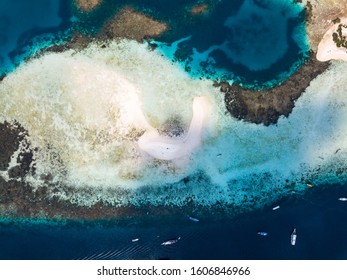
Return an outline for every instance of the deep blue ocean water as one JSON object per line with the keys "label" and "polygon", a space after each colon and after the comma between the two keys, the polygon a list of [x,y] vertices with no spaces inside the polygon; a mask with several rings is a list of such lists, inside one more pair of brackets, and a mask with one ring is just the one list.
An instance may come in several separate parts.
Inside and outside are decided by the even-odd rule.
{"label": "deep blue ocean water", "polygon": [[71,4],[69,0],[33,0],[29,1],[25,0],[0,0],[0,76],[13,70],[21,63],[42,48],[55,44],[62,43],[70,37],[69,30],[72,24],[71,19]]}
{"label": "deep blue ocean water", "polygon": [[[173,217],[168,217],[164,223],[154,219],[143,221],[125,221],[120,225],[113,221],[83,222],[13,221],[1,221],[0,226],[0,259],[189,259],[332,259],[347,259],[347,202],[338,201],[338,197],[347,197],[347,186],[329,186],[312,187],[305,195],[295,194],[261,210],[241,215],[229,220],[214,221],[217,217],[213,217],[202,219],[197,223],[186,218],[179,222]],[[290,234],[295,226],[298,234],[296,246],[291,246],[290,241]],[[178,237],[182,237],[176,244],[169,246],[162,246],[161,242]],[[268,236],[261,236],[257,234],[258,230],[268,232]],[[281,206],[277,211],[271,208],[277,205]],[[136,243],[131,241],[138,238]]]}
{"label": "deep blue ocean water", "polygon": [[[111,221],[83,222],[4,220],[0,223],[0,259],[347,259],[347,202],[338,201],[338,197],[347,197],[346,186],[320,186],[308,190],[305,195],[293,195],[279,202],[280,209],[273,211],[271,206],[230,219],[217,222],[218,217],[203,218],[200,222],[194,222],[184,217],[178,224],[176,217],[169,217],[165,223],[155,219],[143,221],[126,221],[122,225]],[[253,1],[258,4],[242,12],[241,19],[253,14],[253,23],[264,22],[263,29],[273,25],[285,26],[285,35],[287,45],[282,56],[273,58],[271,65],[265,65],[266,61],[262,58],[256,62],[252,59],[253,67],[263,70],[253,70],[246,66],[247,57],[237,62],[225,57],[220,48],[208,54],[213,64],[190,64],[194,50],[201,54],[215,45],[221,45],[227,38],[232,46],[238,43],[237,38],[247,32],[258,32],[254,25],[244,25],[245,29],[237,35],[225,26],[228,18],[237,15],[244,1],[221,1],[219,6],[214,6],[214,1],[205,1],[213,7],[211,15],[193,18],[187,16],[187,11],[196,1],[129,0],[119,1],[108,0],[91,14],[83,14],[72,8],[69,0],[30,0],[30,7],[25,6],[26,0],[0,0],[0,74],[11,71],[24,60],[41,48],[68,40],[75,29],[89,34],[97,32],[105,20],[126,5],[130,5],[172,25],[171,31],[156,40],[160,51],[178,63],[193,75],[216,77],[224,76],[250,86],[259,86],[281,81],[292,73],[305,59],[307,50],[303,40],[298,43],[298,39],[292,36],[298,28],[302,32],[303,13],[288,19],[287,23],[271,22],[272,17],[263,18],[268,14],[260,13],[262,1]],[[267,40],[277,34],[264,32],[270,37],[258,37],[250,43],[258,50],[271,48]],[[290,234],[295,226],[299,237],[296,246],[290,246]],[[163,241],[180,236],[181,240],[176,244],[164,247],[160,245]],[[165,53],[173,43],[188,37],[174,50],[173,57],[169,52]],[[272,11],[273,19],[279,20],[281,12]],[[257,231],[265,231],[270,234],[265,237],[257,235]],[[244,43],[253,36],[243,36]],[[281,42],[274,42],[278,48],[282,49]],[[139,238],[138,242],[131,242],[135,238]],[[264,52],[270,56],[271,52]]]}

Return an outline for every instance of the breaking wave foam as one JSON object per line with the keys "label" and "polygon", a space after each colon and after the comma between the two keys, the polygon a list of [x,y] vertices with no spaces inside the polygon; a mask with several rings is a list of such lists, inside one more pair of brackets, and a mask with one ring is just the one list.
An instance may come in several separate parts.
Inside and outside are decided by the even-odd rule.
{"label": "breaking wave foam", "polygon": [[[147,45],[129,41],[117,41],[103,49],[95,44],[80,52],[69,51],[57,54],[46,54],[23,65],[4,79],[0,86],[0,121],[18,121],[28,130],[32,146],[39,148],[35,152],[36,175],[27,175],[27,181],[37,187],[45,183],[41,178],[50,173],[55,183],[61,186],[73,186],[76,191],[66,191],[63,187],[53,195],[84,205],[90,205],[100,200],[119,205],[151,203],[157,205],[183,205],[190,199],[199,204],[208,205],[219,202],[245,207],[256,204],[260,205],[294,189],[287,186],[297,182],[297,189],[304,185],[305,180],[317,181],[321,178],[344,180],[343,175],[336,176],[336,172],[346,167],[347,151],[347,128],[345,124],[347,109],[345,100],[347,64],[335,63],[331,69],[314,80],[303,96],[297,102],[292,114],[287,118],[281,118],[277,125],[266,127],[232,119],[225,111],[223,95],[207,80],[195,80],[155,52],[148,51]],[[181,125],[183,131],[187,132],[192,116],[192,105],[194,97],[203,95],[209,97],[212,113],[204,125],[201,145],[180,162],[154,159],[139,149],[137,142],[147,129],[154,127],[161,131],[166,127]]]}

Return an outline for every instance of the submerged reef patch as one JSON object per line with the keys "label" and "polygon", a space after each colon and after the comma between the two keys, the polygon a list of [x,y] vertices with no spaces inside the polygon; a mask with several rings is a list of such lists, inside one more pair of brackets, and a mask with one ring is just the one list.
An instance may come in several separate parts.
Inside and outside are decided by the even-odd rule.
{"label": "submerged reef patch", "polygon": [[157,37],[161,35],[168,29],[168,25],[153,19],[143,13],[138,12],[133,9],[129,7],[124,8],[106,23],[99,34],[102,39],[113,39],[118,37],[123,38],[129,39],[133,39],[137,41],[143,41],[144,39],[153,38]]}
{"label": "submerged reef patch", "polygon": [[89,12],[96,8],[96,7],[102,3],[102,0],[74,0],[78,8],[85,12]]}
{"label": "submerged reef patch", "polygon": [[[9,123],[5,122],[0,124],[0,144],[1,142],[0,149],[0,170],[3,171],[9,169],[12,155],[17,151],[19,147],[25,136],[25,132],[22,127],[15,123],[12,125]],[[14,160],[17,161],[17,158]]]}
{"label": "submerged reef patch", "polygon": [[200,15],[206,14],[209,10],[209,4],[205,3],[200,3],[202,4],[197,4],[191,7],[190,10],[191,15],[195,16]]}

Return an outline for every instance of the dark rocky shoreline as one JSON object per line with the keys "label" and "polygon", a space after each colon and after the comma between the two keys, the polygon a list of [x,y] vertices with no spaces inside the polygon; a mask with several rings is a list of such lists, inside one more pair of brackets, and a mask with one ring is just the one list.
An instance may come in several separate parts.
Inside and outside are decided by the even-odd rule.
{"label": "dark rocky shoreline", "polygon": [[319,62],[315,57],[315,55],[312,51],[309,58],[294,74],[281,84],[272,88],[264,90],[255,90],[243,88],[239,85],[235,84],[230,85],[228,82],[216,82],[215,86],[220,88],[225,95],[225,102],[227,110],[232,116],[240,120],[244,120],[252,123],[268,125],[277,123],[279,117],[283,116],[288,117],[295,105],[295,101],[299,98],[309,85],[311,81],[324,72],[329,66],[331,62]]}

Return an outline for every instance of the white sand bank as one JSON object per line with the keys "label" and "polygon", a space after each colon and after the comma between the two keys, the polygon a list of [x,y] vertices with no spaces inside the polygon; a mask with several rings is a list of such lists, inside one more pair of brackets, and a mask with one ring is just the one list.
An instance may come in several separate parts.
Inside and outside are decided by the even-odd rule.
{"label": "white sand bank", "polygon": [[160,135],[156,129],[152,128],[146,132],[143,136],[141,136],[138,142],[140,149],[144,151],[155,158],[163,160],[171,160],[183,157],[190,154],[201,142],[202,130],[204,122],[210,113],[211,109],[211,105],[208,97],[204,96],[194,97],[193,108],[193,115],[188,132],[184,137],[174,138]]}

